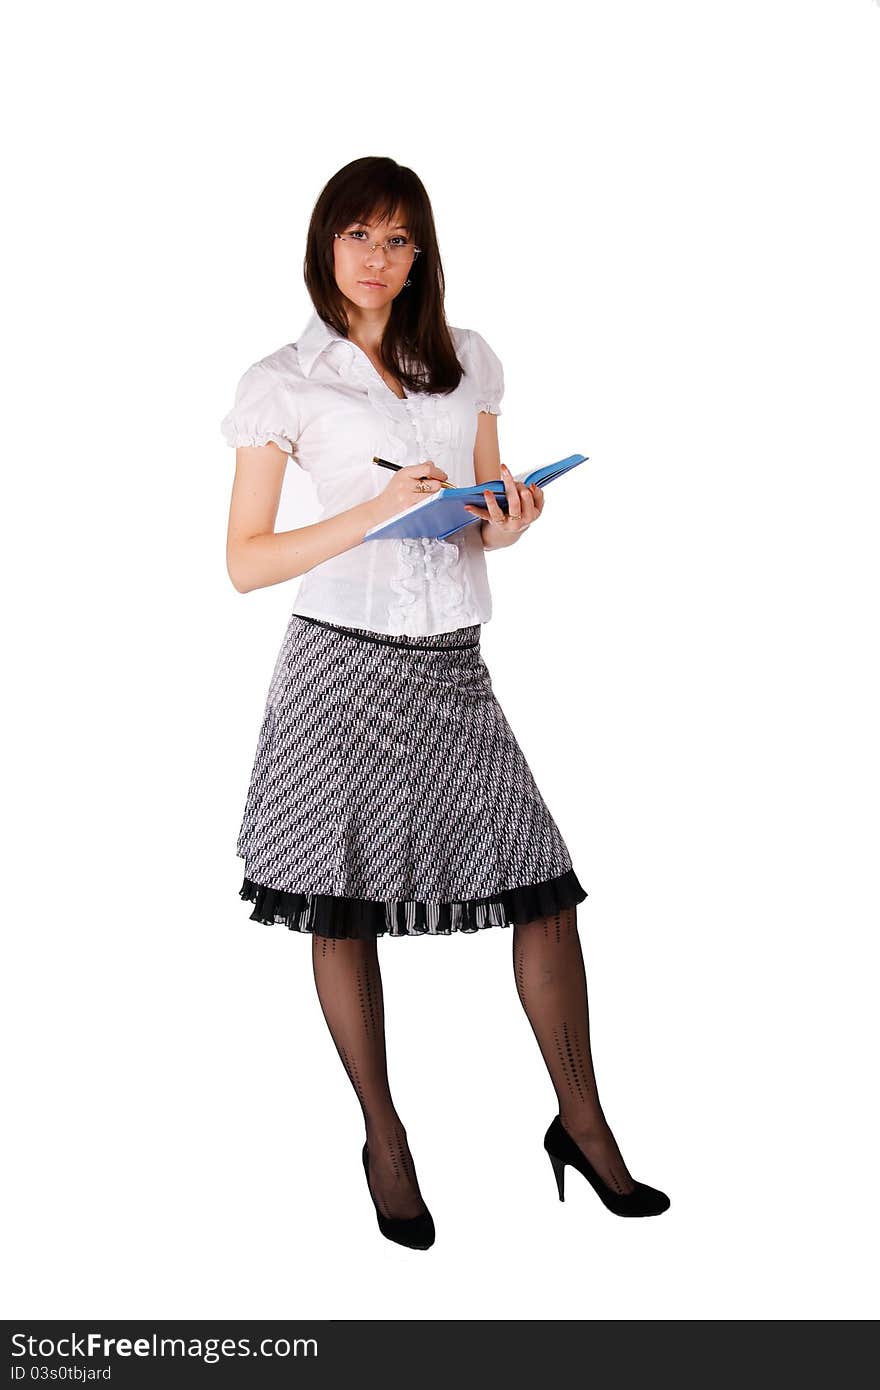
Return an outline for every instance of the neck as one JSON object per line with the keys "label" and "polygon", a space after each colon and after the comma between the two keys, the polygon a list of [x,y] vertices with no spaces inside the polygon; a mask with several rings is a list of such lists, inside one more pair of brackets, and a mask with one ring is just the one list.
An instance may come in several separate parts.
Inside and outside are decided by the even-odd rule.
{"label": "neck", "polygon": [[378,354],[382,338],[391,313],[390,305],[380,309],[365,309],[350,302],[347,307],[349,325],[349,340],[369,352]]}

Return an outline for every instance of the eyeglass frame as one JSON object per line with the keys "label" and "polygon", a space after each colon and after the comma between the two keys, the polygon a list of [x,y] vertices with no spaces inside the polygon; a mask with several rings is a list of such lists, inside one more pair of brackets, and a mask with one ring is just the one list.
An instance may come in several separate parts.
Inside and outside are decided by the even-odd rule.
{"label": "eyeglass frame", "polygon": [[382,242],[356,241],[350,234],[342,233],[334,233],[332,237],[354,245],[358,245],[368,249],[371,255],[380,245],[387,255],[392,251],[409,250],[413,252],[412,261],[414,262],[423,249],[416,246],[400,248],[389,247],[389,237]]}

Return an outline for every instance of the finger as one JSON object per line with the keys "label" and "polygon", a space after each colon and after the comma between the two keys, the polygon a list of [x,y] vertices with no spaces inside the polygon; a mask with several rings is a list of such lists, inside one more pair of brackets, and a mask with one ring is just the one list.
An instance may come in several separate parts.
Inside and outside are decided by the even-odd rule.
{"label": "finger", "polygon": [[473,515],[485,520],[490,516],[487,510],[470,504],[465,504],[464,509]]}
{"label": "finger", "polygon": [[537,513],[539,516],[544,506],[544,493],[538,484],[531,484],[532,495],[535,501]]}
{"label": "finger", "polygon": [[529,488],[521,484],[520,487],[521,492],[522,510],[521,514],[523,524],[528,525],[537,518],[537,512],[533,496]]}
{"label": "finger", "polygon": [[500,507],[494,493],[488,490],[483,493],[489,513],[489,519],[496,524],[503,525],[506,520],[506,516]]}
{"label": "finger", "polygon": [[516,483],[513,479],[505,465],[502,465],[502,475],[508,500],[508,515],[516,519],[520,518],[521,510],[521,505],[520,498]]}
{"label": "finger", "polygon": [[397,471],[407,473],[415,477],[440,477],[447,478],[448,474],[430,460],[425,460],[423,462],[407,466]]}

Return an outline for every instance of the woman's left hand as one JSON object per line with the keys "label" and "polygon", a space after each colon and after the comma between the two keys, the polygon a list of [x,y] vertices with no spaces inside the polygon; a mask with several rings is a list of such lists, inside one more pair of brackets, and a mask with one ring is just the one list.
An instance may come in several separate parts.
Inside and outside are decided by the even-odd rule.
{"label": "woman's left hand", "polygon": [[529,486],[515,481],[506,466],[502,464],[502,479],[504,483],[508,507],[507,514],[502,510],[493,491],[485,491],[486,509],[465,503],[465,510],[482,520],[489,532],[483,531],[484,543],[491,545],[501,545],[513,543],[542,513],[544,502],[543,490],[536,484]]}

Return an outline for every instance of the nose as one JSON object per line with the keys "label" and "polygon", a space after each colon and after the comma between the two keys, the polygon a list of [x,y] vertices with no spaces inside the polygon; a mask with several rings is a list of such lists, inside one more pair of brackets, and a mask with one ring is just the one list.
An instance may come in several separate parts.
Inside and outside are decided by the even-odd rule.
{"label": "nose", "polygon": [[373,244],[369,253],[366,259],[367,266],[372,267],[377,258],[382,267],[386,262],[386,253],[384,247],[380,244]]}

